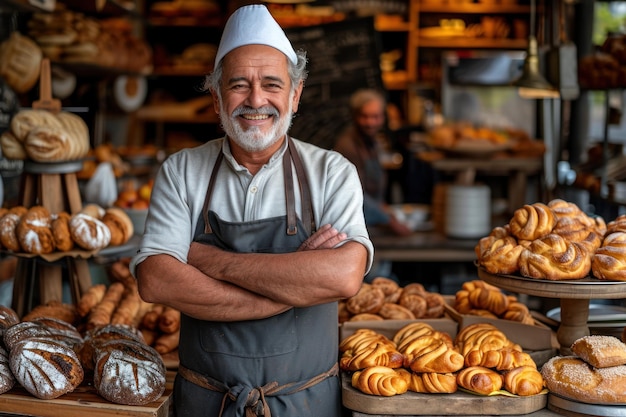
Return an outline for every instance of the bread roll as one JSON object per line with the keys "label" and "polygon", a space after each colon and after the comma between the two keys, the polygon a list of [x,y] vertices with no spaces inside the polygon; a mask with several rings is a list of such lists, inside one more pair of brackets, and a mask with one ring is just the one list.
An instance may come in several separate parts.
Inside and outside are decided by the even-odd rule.
{"label": "bread roll", "polygon": [[77,245],[86,250],[99,250],[105,248],[109,243],[111,239],[110,229],[101,221],[95,218],[82,213],[78,213],[73,215],[70,221],[70,230],[72,238]]}
{"label": "bread roll", "polygon": [[408,388],[409,391],[420,393],[453,393],[457,391],[458,386],[455,373],[447,373],[443,374],[439,373],[411,373],[411,376]]}
{"label": "bread roll", "polygon": [[376,344],[367,346],[351,353],[346,353],[340,358],[339,365],[342,370],[351,371],[355,371],[374,366],[383,366],[391,368],[399,368],[403,366],[404,356],[394,348],[384,343],[378,343]]}
{"label": "bread roll", "polygon": [[524,396],[536,395],[543,391],[544,387],[544,381],[540,372],[534,366],[520,366],[503,373],[503,383],[505,390],[515,395]]}
{"label": "bread roll", "polygon": [[385,301],[385,295],[382,289],[371,285],[372,284],[363,283],[358,293],[347,300],[347,308],[352,314],[369,313],[376,314],[381,308]]}
{"label": "bread roll", "polygon": [[465,389],[484,395],[488,395],[501,389],[503,384],[503,379],[502,375],[495,371],[488,368],[477,366],[462,368],[457,374],[457,384]]}
{"label": "bread roll", "polygon": [[60,213],[52,214],[51,219],[51,229],[55,247],[59,251],[71,251],[74,247],[74,242],[71,236],[69,225],[69,223],[71,216],[66,212],[62,212]]}
{"label": "bread roll", "polygon": [[10,367],[17,381],[31,394],[40,399],[53,399],[72,391],[79,386],[84,377],[83,369],[74,350],[62,343],[57,341],[43,338],[29,338],[19,343],[10,349],[9,357]]}
{"label": "bread roll", "polygon": [[8,213],[0,219],[0,241],[3,247],[10,251],[15,252],[21,252],[21,246],[17,237],[16,229],[20,221],[21,216],[17,214],[13,213]]}
{"label": "bread roll", "polygon": [[109,228],[111,235],[110,245],[117,246],[124,244],[133,236],[134,230],[132,221],[126,212],[118,208],[112,207],[107,209],[102,219],[103,223]]}
{"label": "bread roll", "polygon": [[518,239],[527,240],[531,241],[548,235],[556,224],[557,218],[553,211],[546,204],[540,203],[535,203],[531,205],[527,204],[515,211],[509,223],[511,233]]}
{"label": "bread roll", "polygon": [[164,393],[166,380],[166,368],[158,352],[144,343],[131,340],[112,340],[97,347],[97,354],[94,372],[94,386],[99,394],[106,399],[117,404],[134,405],[143,405],[157,400]]}
{"label": "bread roll", "polygon": [[62,111],[57,114],[57,118],[59,119],[65,130],[69,135],[71,139],[70,144],[69,151],[66,157],[67,160],[73,160],[85,157],[88,154],[90,146],[89,130],[87,125],[81,117],[71,112]]}
{"label": "bread roll", "polygon": [[591,269],[591,255],[585,247],[585,246],[577,242],[572,242],[567,240],[559,235],[553,234],[548,235],[533,241],[530,246],[522,251],[519,262],[520,274],[525,277],[552,280],[563,280],[580,279],[588,276]]}
{"label": "bread roll", "polygon": [[16,234],[22,250],[27,253],[38,254],[45,254],[53,252],[55,248],[54,240],[51,227],[51,218],[50,213],[44,206],[34,206],[29,209],[27,213],[23,215],[16,229]]}
{"label": "bread roll", "polygon": [[626,344],[616,337],[607,335],[588,335],[580,338],[574,341],[571,347],[572,353],[593,366],[597,368],[603,368],[621,365],[626,365]]}

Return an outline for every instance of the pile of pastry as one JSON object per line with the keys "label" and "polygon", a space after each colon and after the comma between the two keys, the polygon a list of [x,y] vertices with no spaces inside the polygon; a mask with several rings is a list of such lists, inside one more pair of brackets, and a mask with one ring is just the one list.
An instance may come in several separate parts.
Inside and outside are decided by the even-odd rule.
{"label": "pile of pastry", "polygon": [[0,137],[0,143],[3,156],[8,159],[17,160],[24,160],[28,159],[38,162],[61,162],[81,159],[87,155],[90,149],[90,139],[88,127],[81,117],[71,112],[63,111],[56,113],[41,109],[23,109],[13,116],[10,123],[10,129],[4,131]]}
{"label": "pile of pastry", "polygon": [[21,321],[15,312],[8,307],[0,306],[0,393],[6,393],[18,384],[35,397],[41,399],[53,399],[74,391],[84,382],[90,382],[99,395],[111,402],[129,405],[142,405],[158,400],[165,390],[166,369],[161,356],[144,341],[140,333],[130,326],[111,324],[95,328],[82,335],[73,325],[59,319],[46,317],[39,317]]}
{"label": "pile of pastry", "polygon": [[626,403],[626,352],[626,344],[616,336],[600,335],[592,335],[579,338],[571,346],[572,355],[555,356],[543,365],[541,372],[550,391],[574,401],[593,404],[608,404],[613,405]]}
{"label": "pile of pastry", "polygon": [[126,243],[132,236],[134,232],[132,221],[123,209],[113,208],[105,209],[95,204],[88,204],[79,212],[72,214],[65,212],[52,213],[43,206],[34,206],[29,208],[22,206],[16,206],[9,209],[5,208],[0,208],[0,248],[16,253],[35,254],[39,255],[76,250],[97,251],[110,245],[115,246]]}
{"label": "pile of pastry", "polygon": [[472,324],[462,329],[454,339],[447,333],[439,331],[426,323],[417,321],[406,325],[397,331],[391,339],[371,329],[360,329],[340,342],[340,369],[351,373],[351,385],[367,395],[392,396],[408,392],[427,393],[455,393],[459,388],[482,395],[492,395],[504,390],[509,394],[524,396],[539,394],[544,390],[544,380],[531,356],[493,325],[485,323]]}
{"label": "pile of pastry", "polygon": [[555,199],[546,204],[539,202],[525,205],[515,211],[509,223],[494,228],[489,235],[480,239],[475,248],[478,264],[488,272],[494,274],[513,274],[518,273],[523,277],[552,280],[574,280],[592,276],[600,279],[626,281],[626,215],[622,215],[607,224],[602,217],[592,217],[583,212],[576,204],[559,199]]}
{"label": "pile of pastry", "polygon": [[398,283],[391,279],[383,277],[375,277],[371,283],[363,283],[358,293],[352,297],[339,302],[339,322],[352,321],[393,319],[398,320],[429,319],[443,317],[445,310],[445,300],[441,294],[427,291],[420,283],[412,283],[402,287]]}
{"label": "pile of pastry", "polygon": [[524,324],[533,325],[535,322],[527,306],[518,300],[517,297],[511,294],[506,294],[499,288],[489,284],[481,280],[471,280],[463,283],[461,289],[456,292],[453,307],[458,313],[498,319],[502,319],[520,322]]}

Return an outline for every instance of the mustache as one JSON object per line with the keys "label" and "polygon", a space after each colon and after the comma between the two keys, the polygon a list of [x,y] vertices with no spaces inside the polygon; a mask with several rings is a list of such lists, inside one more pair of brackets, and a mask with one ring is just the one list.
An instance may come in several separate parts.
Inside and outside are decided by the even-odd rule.
{"label": "mustache", "polygon": [[244,115],[259,115],[263,114],[263,115],[267,114],[278,117],[279,113],[275,107],[271,106],[266,106],[259,108],[253,108],[246,106],[240,106],[235,109],[232,114],[233,117]]}

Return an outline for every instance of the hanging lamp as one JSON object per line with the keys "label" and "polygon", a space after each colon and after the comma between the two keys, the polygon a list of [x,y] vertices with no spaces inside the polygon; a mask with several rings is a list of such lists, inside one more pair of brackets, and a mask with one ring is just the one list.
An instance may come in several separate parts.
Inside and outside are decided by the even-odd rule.
{"label": "hanging lamp", "polygon": [[531,0],[530,22],[530,26],[527,53],[524,60],[522,76],[512,83],[517,87],[520,97],[530,99],[559,98],[559,91],[547,81],[540,71],[539,66],[538,46],[535,34],[535,0]]}

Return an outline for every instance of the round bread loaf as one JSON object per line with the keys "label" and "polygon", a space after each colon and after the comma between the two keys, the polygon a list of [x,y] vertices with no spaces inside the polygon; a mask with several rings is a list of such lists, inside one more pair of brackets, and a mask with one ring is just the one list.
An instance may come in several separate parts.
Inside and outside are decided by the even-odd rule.
{"label": "round bread loaf", "polygon": [[27,253],[38,254],[45,254],[53,252],[55,249],[54,240],[51,228],[51,216],[49,211],[43,206],[33,206],[22,217],[16,228],[16,234],[22,250]]}
{"label": "round bread loaf", "polygon": [[23,109],[13,116],[11,120],[11,130],[18,140],[24,143],[29,133],[37,127],[44,128],[48,127],[58,129],[62,129],[62,125],[59,119],[52,113],[46,110],[32,109]]}
{"label": "round bread loaf", "polygon": [[26,151],[22,142],[18,140],[16,136],[10,131],[4,131],[0,137],[0,145],[2,150],[2,154],[6,159],[15,160],[23,160],[27,159]]}
{"label": "round bread loaf", "polygon": [[132,221],[126,212],[119,208],[112,207],[107,209],[102,219],[102,220],[109,229],[111,233],[111,238],[110,245],[115,246],[121,245],[127,242],[133,236],[134,230]]}
{"label": "round bread loaf", "polygon": [[573,356],[554,356],[542,366],[541,373],[548,389],[558,395],[575,401],[594,404],[613,404],[626,402],[626,393],[623,388],[626,384],[626,366],[622,365],[605,368],[595,368],[580,358]]}
{"label": "round bread loaf", "polygon": [[16,230],[21,218],[19,214],[13,213],[8,213],[0,219],[0,241],[3,247],[11,251],[16,252],[21,252],[21,246],[17,237]]}
{"label": "round bread loaf", "polygon": [[72,238],[77,245],[86,250],[98,250],[106,247],[110,243],[111,235],[109,228],[101,221],[83,213],[76,213],[70,220],[70,231]]}
{"label": "round bread loaf", "polygon": [[69,132],[65,131],[63,127],[55,128],[48,126],[39,126],[33,128],[28,134],[24,141],[24,145],[26,152],[30,159],[39,162],[58,162],[73,159],[68,157],[72,152],[72,139]]}
{"label": "round bread loaf", "polygon": [[92,217],[101,220],[105,213],[105,209],[99,205],[98,204],[90,203],[91,204],[86,204],[79,212],[88,215]]}
{"label": "round bread loaf", "polygon": [[73,391],[83,381],[84,373],[76,354],[72,349],[59,341],[42,338],[29,338],[15,345],[9,352],[9,359],[10,367],[16,379],[29,393],[40,399],[53,399]]}
{"label": "round bread loaf", "polygon": [[16,382],[12,372],[10,368],[9,361],[9,357],[8,353],[3,346],[0,345],[0,395],[12,389]]}
{"label": "round bread loaf", "polygon": [[97,357],[96,353],[100,345],[112,340],[132,340],[141,343],[145,343],[142,334],[135,328],[131,326],[121,325],[109,324],[104,326],[91,329],[86,332],[84,336],[84,343],[79,356],[84,369],[93,370]]}
{"label": "round bread loaf", "polygon": [[71,236],[69,225],[69,223],[71,216],[66,212],[61,212],[52,215],[51,228],[55,246],[58,251],[71,251],[74,247],[74,242]]}
{"label": "round bread loaf", "polygon": [[50,332],[50,338],[63,343],[78,353],[81,349],[84,341],[83,337],[75,326],[63,320],[50,317],[40,317],[30,320],[34,323],[43,327]]}
{"label": "round bread loaf", "polygon": [[78,159],[86,156],[88,153],[90,145],[89,130],[84,120],[79,116],[73,113],[63,111],[57,114],[57,117],[61,122],[65,130],[69,134],[71,139],[70,144],[70,149],[66,159],[71,160]]}
{"label": "round bread loaf", "polygon": [[99,346],[97,350],[97,357],[94,372],[94,386],[99,394],[106,399],[117,404],[134,405],[143,405],[154,401],[161,397],[165,389],[166,375],[166,368],[158,352],[146,344],[131,340],[112,340]]}

